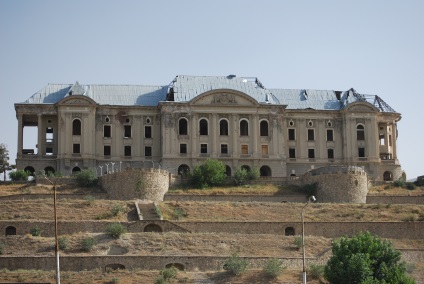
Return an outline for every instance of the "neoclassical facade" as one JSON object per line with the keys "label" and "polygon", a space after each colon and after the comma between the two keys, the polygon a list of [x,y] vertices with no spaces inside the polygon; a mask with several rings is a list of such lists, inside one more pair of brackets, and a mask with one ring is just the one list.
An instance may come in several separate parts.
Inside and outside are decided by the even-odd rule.
{"label": "neoclassical facade", "polygon": [[[396,151],[397,123],[402,117],[378,96],[358,94],[353,88],[346,91],[292,89],[266,89],[257,78],[230,76],[179,76],[174,78],[170,84],[162,86],[97,85],[68,84],[49,84],[24,102],[15,104],[18,126],[18,142],[17,165],[18,169],[59,172],[68,175],[75,171],[94,167],[99,174],[131,168],[153,167],[165,169],[174,173],[189,171],[198,164],[209,158],[219,159],[227,166],[227,175],[233,175],[238,167],[259,168],[262,176],[277,177],[299,176],[312,169],[333,165],[349,165],[362,167],[372,179],[378,181],[399,179],[402,174]],[[24,127],[38,127],[37,149],[23,149]]]}

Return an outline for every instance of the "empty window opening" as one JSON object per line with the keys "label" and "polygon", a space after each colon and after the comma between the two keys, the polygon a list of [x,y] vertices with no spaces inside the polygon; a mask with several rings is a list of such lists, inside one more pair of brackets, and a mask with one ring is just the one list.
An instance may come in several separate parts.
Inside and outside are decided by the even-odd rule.
{"label": "empty window opening", "polygon": [[226,144],[221,144],[221,154],[228,154],[228,145]]}
{"label": "empty window opening", "polygon": [[358,125],[357,128],[357,140],[365,140],[365,133],[364,126],[362,125]]}
{"label": "empty window opening", "polygon": [[187,135],[188,133],[188,124],[187,119],[183,118],[182,117],[179,121],[179,135]]}
{"label": "empty window opening", "polygon": [[152,138],[152,127],[150,126],[145,126],[145,138]]}
{"label": "empty window opening", "polygon": [[200,135],[208,135],[208,121],[205,119],[201,119],[199,122],[199,129]]}
{"label": "empty window opening", "polygon": [[314,137],[314,129],[308,129],[307,136],[308,134],[308,141],[312,141],[315,140]]}
{"label": "empty window opening", "polygon": [[294,148],[289,148],[289,158],[293,159],[296,158],[296,149]]}
{"label": "empty window opening", "polygon": [[32,174],[30,175],[33,176],[35,172],[35,170],[32,166],[29,166],[25,167],[24,171],[28,171]]}
{"label": "empty window opening", "polygon": [[385,135],[383,134],[379,134],[379,139],[380,145],[385,145]]}
{"label": "empty window opening", "polygon": [[269,166],[262,166],[260,169],[260,176],[265,177],[270,177],[271,175],[271,170]]}
{"label": "empty window opening", "polygon": [[358,147],[358,157],[361,157],[359,158],[364,157],[365,157],[365,148],[360,147],[359,149]]}
{"label": "empty window opening", "polygon": [[200,146],[200,153],[204,154],[208,153],[208,148],[207,146],[209,145],[202,143]]}
{"label": "empty window opening", "polygon": [[52,143],[53,141],[53,128],[51,127],[47,127],[46,130],[46,142],[48,143]]}
{"label": "empty window opening", "polygon": [[393,180],[393,176],[391,172],[389,171],[385,171],[383,174],[383,180],[386,181],[391,181]]}
{"label": "empty window opening", "polygon": [[72,135],[81,135],[81,121],[78,119],[74,119],[73,122]]}
{"label": "empty window opening", "polygon": [[79,154],[81,153],[80,144],[75,143],[74,145],[73,143],[73,154]]}
{"label": "empty window opening", "polygon": [[13,226],[9,226],[7,227],[6,227],[5,231],[5,235],[7,236],[16,235],[17,231],[15,227]]}
{"label": "empty window opening", "polygon": [[285,230],[285,236],[294,236],[295,234],[295,229],[292,227],[286,227]]}
{"label": "empty window opening", "polygon": [[111,126],[109,125],[104,125],[104,134],[103,136],[107,138],[111,137]]}
{"label": "empty window opening", "polygon": [[260,122],[260,136],[268,136],[268,122],[264,120]]}
{"label": "empty window opening", "polygon": [[242,145],[241,146],[241,154],[246,155],[248,154],[248,145],[244,144]]}
{"label": "empty window opening", "polygon": [[39,152],[37,147],[38,139],[38,127],[30,126],[24,126],[23,129],[23,145],[22,154],[25,155],[31,155],[40,153],[41,155],[41,149]]}
{"label": "empty window opening", "polygon": [[310,159],[314,159],[315,157],[315,149],[308,149],[308,158]]}
{"label": "empty window opening", "polygon": [[187,144],[183,143],[181,144],[180,145],[180,153],[182,154],[186,154],[187,152]]}
{"label": "empty window opening", "polygon": [[243,136],[247,136],[249,135],[248,126],[248,121],[246,120],[241,120],[240,123],[240,135]]}
{"label": "empty window opening", "polygon": [[223,136],[228,136],[228,121],[224,119],[220,121],[220,135]]}
{"label": "empty window opening", "polygon": [[184,164],[179,166],[177,171],[178,175],[185,176],[186,176],[190,173],[190,169],[188,165],[187,165]]}
{"label": "empty window opening", "polygon": [[149,224],[145,226],[143,231],[146,232],[163,232],[163,231],[162,227],[156,224]]}
{"label": "empty window opening", "polygon": [[133,137],[130,135],[132,134],[131,131],[132,133],[131,129],[131,125],[124,125],[124,138],[129,138]]}
{"label": "empty window opening", "polygon": [[53,155],[53,148],[51,147],[46,147],[46,155],[49,156]]}
{"label": "empty window opening", "polygon": [[124,156],[128,157],[131,156],[131,146],[124,146]]}
{"label": "empty window opening", "polygon": [[151,157],[152,155],[152,147],[150,146],[145,146],[145,156],[147,157]]}
{"label": "empty window opening", "polygon": [[390,148],[392,145],[392,137],[393,136],[389,135],[389,141],[388,139],[389,143]]}
{"label": "empty window opening", "polygon": [[289,140],[293,141],[294,139],[295,141],[295,129],[288,129],[288,132]]}
{"label": "empty window opening", "polygon": [[331,129],[327,129],[327,141],[333,141],[334,137],[333,136],[333,130]]}
{"label": "empty window opening", "polygon": [[110,156],[111,154],[111,146],[109,145],[104,145],[104,156]]}
{"label": "empty window opening", "polygon": [[330,148],[331,149],[327,149],[327,153],[328,159],[334,159],[334,149]]}

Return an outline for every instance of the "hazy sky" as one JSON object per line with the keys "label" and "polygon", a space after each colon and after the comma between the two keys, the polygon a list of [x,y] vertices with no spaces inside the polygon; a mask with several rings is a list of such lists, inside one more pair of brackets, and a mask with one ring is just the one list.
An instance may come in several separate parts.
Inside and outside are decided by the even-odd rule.
{"label": "hazy sky", "polygon": [[[1,130],[0,143],[6,143],[10,152],[10,162],[14,163],[17,150],[17,121],[13,103],[22,102],[49,83],[114,84],[167,85],[177,75],[229,75],[256,77],[268,88],[346,90],[352,87],[359,93],[378,95],[403,116],[399,123],[398,154],[400,162],[409,179],[424,174],[423,160],[424,156],[423,98],[422,93],[424,58],[424,1],[365,0],[361,1],[240,1],[182,1],[93,1],[34,1],[0,0],[0,96]],[[36,141],[34,137],[26,147],[34,147]]]}

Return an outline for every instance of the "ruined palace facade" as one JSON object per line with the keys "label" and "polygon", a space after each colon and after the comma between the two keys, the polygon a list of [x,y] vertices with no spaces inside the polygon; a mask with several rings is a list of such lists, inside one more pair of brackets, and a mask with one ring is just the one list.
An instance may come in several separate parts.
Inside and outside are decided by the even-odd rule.
{"label": "ruined palace facade", "polygon": [[[258,79],[233,76],[175,76],[170,84],[159,86],[98,85],[68,84],[49,84],[24,102],[15,104],[18,126],[18,139],[17,168],[38,172],[43,170],[68,174],[86,168],[92,168],[101,173],[132,168],[152,167],[165,169],[174,173],[188,171],[208,158],[218,159],[226,165],[228,175],[233,175],[238,167],[259,168],[262,176],[280,177],[299,176],[314,168],[333,165],[349,165],[362,167],[370,178],[378,181],[399,179],[402,175],[396,149],[397,123],[402,117],[378,96],[361,94],[352,89],[345,91],[265,88]],[[23,149],[24,127],[37,127],[37,147],[33,149]]]}

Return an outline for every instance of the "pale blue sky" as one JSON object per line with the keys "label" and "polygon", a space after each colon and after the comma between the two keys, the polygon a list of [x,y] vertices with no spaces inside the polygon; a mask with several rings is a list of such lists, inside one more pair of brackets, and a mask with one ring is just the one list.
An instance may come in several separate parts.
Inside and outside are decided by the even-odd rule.
{"label": "pale blue sky", "polygon": [[12,163],[16,157],[17,141],[17,123],[13,103],[24,101],[48,83],[115,84],[166,85],[177,75],[229,75],[256,77],[268,88],[284,88],[346,90],[352,87],[359,93],[378,95],[398,112],[402,113],[402,119],[399,123],[398,154],[402,166],[409,179],[424,174],[422,163],[424,157],[423,144],[424,139],[422,91],[424,56],[424,1],[368,1],[286,1],[282,0],[270,1],[125,1],[32,1],[0,0],[0,112],[2,116],[0,142],[8,145]]}

